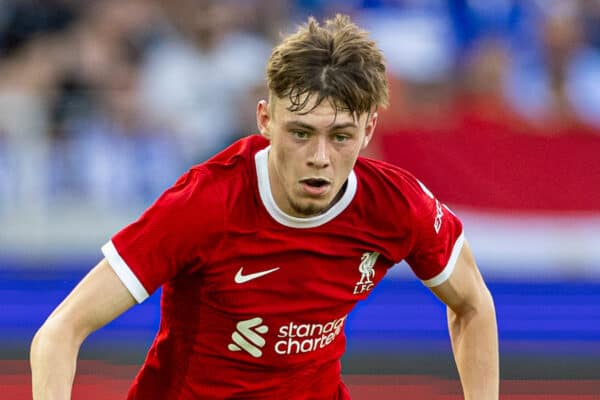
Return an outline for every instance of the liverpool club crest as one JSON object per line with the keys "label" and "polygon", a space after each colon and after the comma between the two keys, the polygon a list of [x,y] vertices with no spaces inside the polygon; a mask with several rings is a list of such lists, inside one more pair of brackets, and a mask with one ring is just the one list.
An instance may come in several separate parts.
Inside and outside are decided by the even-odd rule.
{"label": "liverpool club crest", "polygon": [[375,271],[374,266],[380,253],[374,252],[366,252],[362,255],[360,264],[358,268],[361,276],[355,286],[353,294],[358,294],[365,293],[371,290],[374,286],[373,280],[375,276]]}

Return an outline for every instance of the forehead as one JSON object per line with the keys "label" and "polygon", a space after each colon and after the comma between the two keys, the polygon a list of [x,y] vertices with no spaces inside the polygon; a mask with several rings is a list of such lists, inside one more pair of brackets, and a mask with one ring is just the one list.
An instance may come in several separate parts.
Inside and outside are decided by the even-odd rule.
{"label": "forehead", "polygon": [[292,121],[300,121],[318,127],[327,127],[336,124],[343,124],[352,123],[357,124],[366,117],[366,114],[358,116],[358,119],[348,111],[338,110],[333,106],[333,102],[328,99],[324,99],[319,105],[315,107],[316,96],[312,96],[310,100],[302,110],[296,111],[290,111],[291,101],[287,98],[272,98],[274,117],[284,123]]}

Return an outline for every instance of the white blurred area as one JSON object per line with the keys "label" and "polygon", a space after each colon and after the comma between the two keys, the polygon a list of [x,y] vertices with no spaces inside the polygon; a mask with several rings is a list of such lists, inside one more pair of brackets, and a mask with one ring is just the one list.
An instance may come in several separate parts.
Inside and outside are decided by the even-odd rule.
{"label": "white blurred area", "polygon": [[[367,1],[271,0],[99,0],[83,2],[72,0],[4,0],[0,12],[0,269],[5,258],[34,261],[80,254],[99,254],[99,247],[119,229],[136,218],[152,201],[192,164],[200,162],[238,138],[256,132],[254,114],[257,100],[266,97],[264,68],[272,46],[278,41],[280,32],[288,32],[310,14],[320,17],[346,11],[369,30],[381,45],[388,61],[392,96],[390,109],[382,114],[380,130],[387,133],[411,125],[447,126],[448,115],[467,108],[492,119],[514,121],[533,135],[561,135],[563,131],[600,134],[600,4],[597,0],[542,1],[478,0]],[[482,211],[467,204],[452,204],[465,223],[467,235],[485,273],[504,278],[600,279],[600,204],[582,213],[523,216]],[[382,158],[382,151],[375,145],[367,155]],[[30,268],[44,268],[43,262],[27,262]]]}

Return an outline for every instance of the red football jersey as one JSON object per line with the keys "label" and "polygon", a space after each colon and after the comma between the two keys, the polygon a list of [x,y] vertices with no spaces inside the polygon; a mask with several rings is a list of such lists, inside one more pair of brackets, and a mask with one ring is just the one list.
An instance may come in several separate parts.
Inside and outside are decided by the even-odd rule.
{"label": "red football jersey", "polygon": [[258,135],[241,140],[206,162],[190,169],[135,222],[116,234],[102,249],[112,267],[139,303],[162,285],[160,328],[144,363],[129,392],[129,399],[339,399],[349,398],[340,376],[340,358],[345,350],[344,321],[356,302],[365,298],[393,265],[405,258],[424,285],[435,286],[446,280],[452,271],[463,241],[461,222],[415,178],[400,168],[381,162],[359,158],[337,203],[320,216],[298,219],[281,212],[272,198],[267,169],[268,141]]}

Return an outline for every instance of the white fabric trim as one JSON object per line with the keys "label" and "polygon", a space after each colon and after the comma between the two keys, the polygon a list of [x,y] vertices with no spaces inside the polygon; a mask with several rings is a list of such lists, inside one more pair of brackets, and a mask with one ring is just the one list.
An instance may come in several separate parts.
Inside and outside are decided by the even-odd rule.
{"label": "white fabric trim", "polygon": [[268,169],[268,154],[270,146],[256,153],[255,160],[259,191],[260,197],[265,207],[272,218],[282,225],[293,228],[311,228],[323,225],[333,219],[345,210],[354,198],[357,188],[357,178],[353,170],[349,174],[348,180],[344,194],[339,201],[324,213],[315,217],[301,218],[291,216],[285,213],[278,207],[273,198],[270,183]]}
{"label": "white fabric trim", "polygon": [[445,282],[451,275],[454,269],[457,260],[464,243],[464,233],[461,233],[457,239],[454,245],[449,259],[447,264],[441,272],[436,276],[430,279],[422,281],[423,284],[428,287],[434,287],[439,285]]}
{"label": "white fabric trim", "polygon": [[120,279],[138,303],[141,303],[150,296],[141,283],[120,255],[111,240],[101,247],[103,253],[110,265]]}

